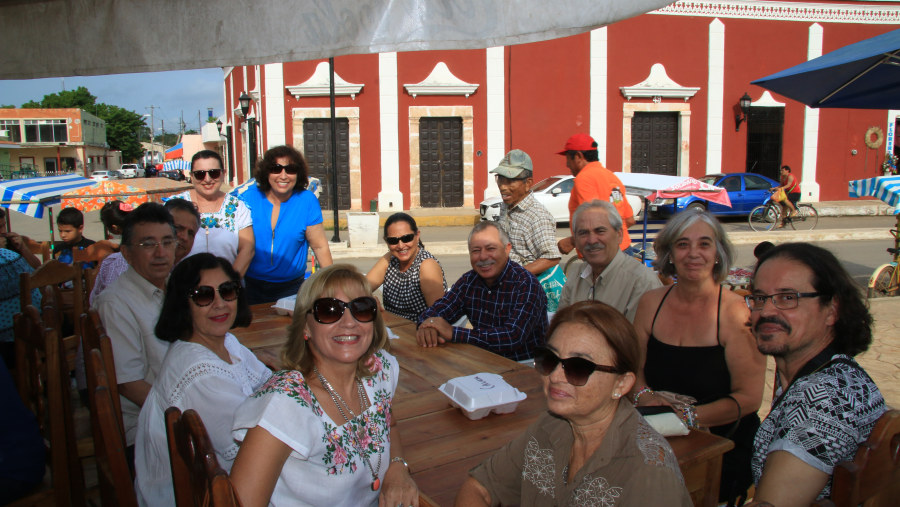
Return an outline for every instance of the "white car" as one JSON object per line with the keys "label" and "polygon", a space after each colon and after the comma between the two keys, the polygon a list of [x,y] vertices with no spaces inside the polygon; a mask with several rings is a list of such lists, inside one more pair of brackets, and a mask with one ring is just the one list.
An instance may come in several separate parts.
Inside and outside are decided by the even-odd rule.
{"label": "white car", "polygon": [[122,178],[131,178],[144,177],[146,171],[136,164],[123,164],[120,168],[119,172]]}
{"label": "white car", "polygon": [[[568,203],[574,182],[574,177],[570,175],[556,175],[540,181],[532,187],[532,192],[535,198],[546,207],[557,223],[567,223],[569,219]],[[496,221],[499,217],[502,199],[498,196],[485,199],[480,205],[481,220],[487,220]],[[632,194],[628,189],[626,197],[634,212],[635,218],[642,211],[643,199],[638,195]]]}
{"label": "white car", "polygon": [[90,177],[95,181],[105,181],[119,179],[119,175],[118,171],[113,171],[100,170],[92,172]]}

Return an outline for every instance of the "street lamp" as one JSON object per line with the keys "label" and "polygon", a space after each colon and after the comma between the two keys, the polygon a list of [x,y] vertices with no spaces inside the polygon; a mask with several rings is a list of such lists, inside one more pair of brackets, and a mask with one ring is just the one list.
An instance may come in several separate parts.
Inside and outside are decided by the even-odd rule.
{"label": "street lamp", "polygon": [[[232,151],[233,153],[232,140],[232,127],[228,125],[223,135],[226,137],[226,155],[228,167],[228,180],[233,182],[234,174]],[[223,134],[222,129],[223,123],[220,119],[216,121],[217,128],[221,136]]]}
{"label": "street lamp", "polygon": [[251,97],[245,91],[239,97],[239,101],[242,114],[249,126],[248,137],[248,146],[250,167],[251,175],[255,168],[257,152],[256,126],[260,123],[254,118],[247,118],[249,111],[251,101]]}

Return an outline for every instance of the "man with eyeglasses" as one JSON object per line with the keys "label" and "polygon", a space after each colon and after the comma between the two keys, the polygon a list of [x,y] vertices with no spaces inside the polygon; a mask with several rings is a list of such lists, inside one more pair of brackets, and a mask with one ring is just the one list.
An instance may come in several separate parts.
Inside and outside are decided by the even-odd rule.
{"label": "man with eyeglasses", "polygon": [[512,247],[509,258],[523,267],[541,280],[548,299],[548,311],[555,313],[565,278],[557,267],[561,257],[556,246],[556,227],[554,218],[544,206],[536,200],[531,192],[533,181],[533,169],[531,157],[522,150],[514,149],[505,155],[498,166],[490,172],[495,175],[502,201],[498,222],[508,234]]}
{"label": "man with eyeglasses", "polygon": [[[462,275],[447,293],[419,315],[416,339],[420,346],[433,347],[448,342],[472,344],[516,361],[531,360],[537,346],[543,345],[548,325],[546,296],[538,280],[520,265],[509,260],[510,243],[505,231],[494,222],[482,221],[475,225],[468,237],[470,261],[473,269]],[[466,316],[472,325],[471,329],[451,324],[459,321]]]}
{"label": "man with eyeglasses", "polygon": [[130,267],[94,300],[93,306],[98,312],[112,344],[119,392],[122,399],[122,411],[129,461],[133,463],[133,451],[139,413],[169,347],[169,343],[156,337],[155,329],[163,302],[166,281],[173,267],[177,242],[173,218],[165,207],[156,203],[144,203],[127,216],[123,228],[121,251]]}
{"label": "man with eyeglasses", "polygon": [[771,410],[757,432],[751,466],[756,486],[753,505],[808,506],[815,500],[829,497],[833,470],[839,462],[853,459],[859,445],[867,439],[877,420],[885,411],[884,400],[877,386],[853,357],[867,349],[872,341],[872,318],[857,286],[833,254],[819,247],[802,243],[790,243],[777,246],[763,254],[756,267],[751,294],[745,298],[751,310],[751,324],[760,352],[774,357],[776,366],[775,389]]}

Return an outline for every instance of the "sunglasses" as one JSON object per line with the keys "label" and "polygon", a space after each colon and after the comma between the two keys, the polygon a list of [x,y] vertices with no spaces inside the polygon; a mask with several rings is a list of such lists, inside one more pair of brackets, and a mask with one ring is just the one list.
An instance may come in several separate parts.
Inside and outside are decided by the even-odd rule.
{"label": "sunglasses", "polygon": [[388,245],[396,245],[401,242],[406,243],[413,241],[415,237],[415,233],[411,233],[398,237],[385,237],[385,240]]}
{"label": "sunglasses", "polygon": [[199,181],[205,180],[207,175],[214,180],[219,178],[222,174],[222,169],[213,169],[209,170],[199,170],[191,172],[193,178],[197,179]]}
{"label": "sunglasses", "polygon": [[377,301],[372,297],[360,297],[347,302],[334,298],[321,298],[314,301],[312,307],[307,313],[311,313],[317,322],[323,324],[331,324],[340,320],[344,314],[345,310],[349,309],[352,315],[358,322],[365,323],[374,321],[377,314]]}
{"label": "sunglasses", "polygon": [[217,291],[224,301],[233,301],[237,299],[241,290],[241,284],[232,280],[221,284],[216,288],[209,286],[199,286],[189,293],[189,298],[198,306],[203,307],[211,305],[215,298],[215,294]]}
{"label": "sunglasses", "polygon": [[560,359],[555,353],[545,347],[540,347],[535,350],[534,358],[535,368],[542,376],[548,376],[556,369],[558,365],[562,365],[567,382],[574,386],[584,386],[587,382],[591,374],[597,371],[616,374],[620,373],[619,369],[613,366],[599,365],[592,362],[586,359],[575,357],[564,359]]}
{"label": "sunglasses", "polygon": [[279,174],[283,171],[286,171],[290,175],[297,175],[300,171],[300,167],[295,164],[282,165],[277,163],[269,170],[270,174]]}

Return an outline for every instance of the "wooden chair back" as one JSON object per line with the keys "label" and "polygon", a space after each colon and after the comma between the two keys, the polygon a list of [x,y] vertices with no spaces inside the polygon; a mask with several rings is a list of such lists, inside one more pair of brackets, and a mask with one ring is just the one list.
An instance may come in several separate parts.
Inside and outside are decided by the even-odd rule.
{"label": "wooden chair back", "polygon": [[31,252],[35,255],[39,255],[42,257],[42,261],[45,262],[49,261],[52,257],[52,251],[50,241],[38,242],[29,238],[27,244],[27,246]]}
{"label": "wooden chair back", "polygon": [[[31,303],[31,289],[40,288],[46,297],[51,291],[55,296],[55,300],[60,307],[70,318],[78,334],[78,325],[79,316],[84,312],[86,297],[83,286],[83,274],[81,268],[77,265],[69,265],[56,260],[50,260],[41,265],[32,273],[20,273],[20,307],[23,308]],[[61,289],[60,285],[71,283],[72,289]]]}
{"label": "wooden chair back", "polygon": [[73,263],[90,262],[95,262],[99,263],[109,255],[119,250],[119,245],[113,241],[107,240],[100,240],[82,249],[72,249],[73,259]]}
{"label": "wooden chair back", "polygon": [[[115,389],[115,376],[108,378],[107,373],[111,367],[114,375],[114,368],[111,355],[95,348],[89,350],[87,355],[88,369],[88,382],[91,411],[91,419],[96,457],[98,480],[102,506],[107,507],[137,507],[137,500],[133,483],[134,479],[130,472],[125,450],[127,445],[122,424],[121,411],[114,402],[119,397]],[[104,335],[99,340],[109,346],[109,338]]]}
{"label": "wooden chair back", "polygon": [[118,426],[124,435],[124,426],[113,353],[110,339],[106,333],[98,313],[94,310],[90,310],[86,313],[81,315],[81,327],[83,331],[82,341],[86,350],[99,350],[103,360],[103,372],[96,371],[95,366],[90,360],[86,361],[86,371],[89,394],[96,388],[91,385],[91,379],[103,374],[107,382],[106,388],[109,392],[112,400],[113,410]]}
{"label": "wooden chair back", "polygon": [[172,469],[176,503],[178,507],[198,507],[203,506],[224,507],[240,506],[240,504],[226,471],[220,467],[206,429],[198,413],[190,408],[183,413],[176,407],[169,407],[165,413],[168,444]]}
{"label": "wooden chair back", "polygon": [[839,463],[834,470],[831,494],[831,502],[838,507],[846,507],[862,505],[868,507],[896,505],[900,497],[900,410],[890,410],[880,417],[868,439],[858,449],[853,460]]}
{"label": "wooden chair back", "polygon": [[[57,505],[83,505],[85,500],[83,472],[78,454],[73,415],[68,368],[64,359],[64,353],[56,329],[46,325],[35,307],[26,304],[21,313],[14,315],[17,389],[24,403],[35,415],[43,436],[48,444],[53,490]],[[56,319],[53,308],[47,306],[44,310],[45,319]]]}

